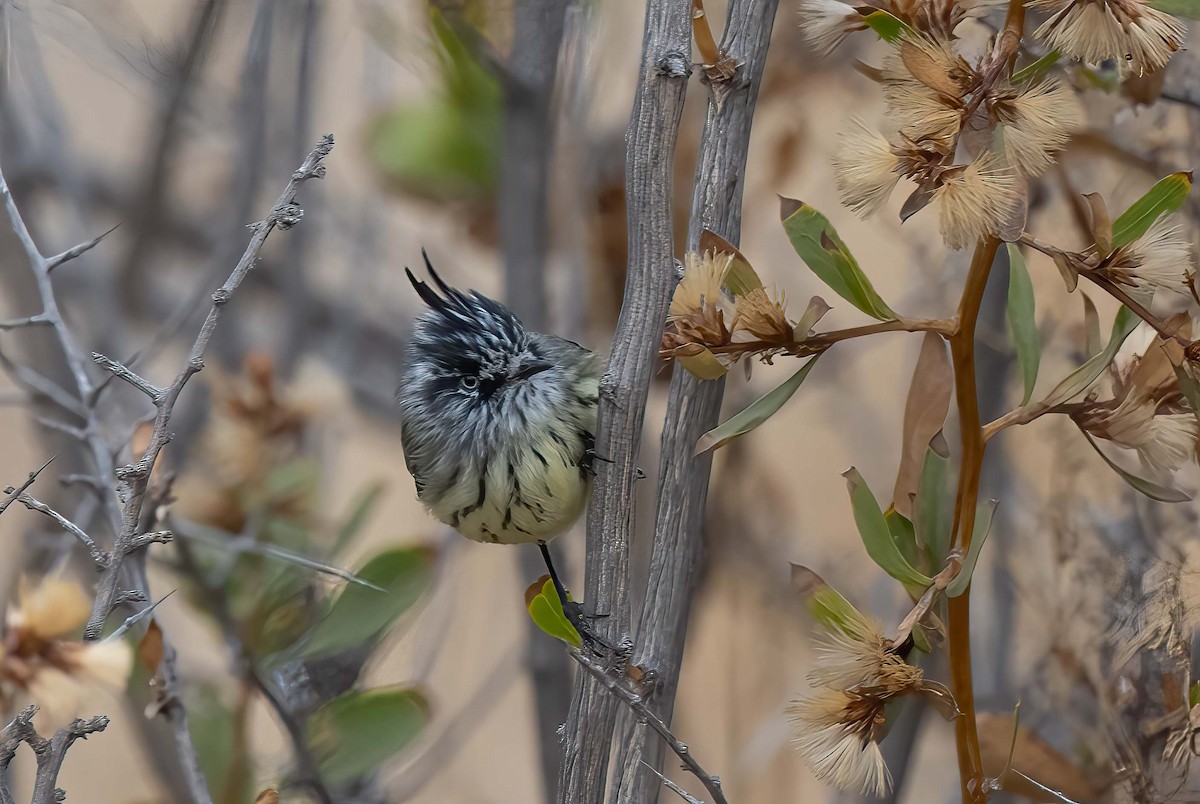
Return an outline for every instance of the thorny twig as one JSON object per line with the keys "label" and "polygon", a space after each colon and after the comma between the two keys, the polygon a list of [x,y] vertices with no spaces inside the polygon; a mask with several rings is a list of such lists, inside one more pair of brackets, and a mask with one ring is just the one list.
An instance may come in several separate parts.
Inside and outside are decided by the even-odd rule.
{"label": "thorny twig", "polygon": [[645,702],[644,696],[629,686],[621,675],[603,668],[595,658],[571,646],[567,651],[577,663],[615,697],[629,708],[638,719],[656,732],[681,761],[684,768],[697,777],[712,797],[714,804],[728,804],[721,787],[720,779],[706,770],[692,755],[688,746],[676,737],[666,724],[652,712]]}
{"label": "thorny twig", "polygon": [[65,792],[56,787],[57,778],[67,752],[75,741],[105,730],[110,720],[103,715],[84,720],[78,718],[48,739],[38,734],[31,722],[38,708],[31,705],[18,714],[0,733],[0,804],[15,804],[9,782],[9,766],[22,742],[28,744],[36,755],[37,768],[31,804],[54,804],[65,799]]}
{"label": "thorny twig", "polygon": [[[90,452],[99,484],[118,493],[102,495],[116,534],[113,550],[106,554],[89,546],[94,560],[103,568],[84,638],[98,640],[108,616],[119,602],[148,599],[148,584],[143,567],[135,564],[130,574],[135,590],[121,590],[126,557],[153,542],[170,539],[169,532],[141,533],[142,512],[151,474],[158,457],[170,438],[168,427],[180,393],[191,377],[203,368],[203,359],[221,311],[253,266],[269,233],[277,226],[288,229],[299,221],[304,213],[294,200],[301,183],[324,175],[323,160],[333,148],[333,137],[325,135],[296,171],[268,217],[254,225],[250,243],[225,283],[213,294],[210,309],[184,365],[170,385],[162,390],[123,365],[92,353],[91,358],[151,398],[156,410],[150,441],[138,462],[114,468],[111,451],[101,432],[95,407],[100,386],[89,377],[87,354],[79,347],[60,313],[50,278],[50,270],[95,244],[84,244],[48,260],[37,248],[0,172],[0,194],[9,218],[33,270],[43,306],[40,316],[53,328],[75,383],[74,394],[46,381],[36,372],[25,370],[4,359],[5,366],[27,385],[44,394],[49,390],[56,404],[84,419],[83,440]],[[186,712],[180,702],[174,649],[166,642],[160,671],[163,709],[173,729],[178,753],[193,801],[205,804],[212,802],[187,724]],[[44,506],[40,509],[78,537],[81,530],[68,527],[68,522]]]}

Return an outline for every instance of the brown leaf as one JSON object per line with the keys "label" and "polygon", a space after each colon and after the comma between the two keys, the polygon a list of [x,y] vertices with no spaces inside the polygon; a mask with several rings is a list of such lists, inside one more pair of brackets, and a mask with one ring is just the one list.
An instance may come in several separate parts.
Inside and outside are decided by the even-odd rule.
{"label": "brown leaf", "polygon": [[[1102,794],[1102,788],[1094,781],[1095,773],[1087,773],[1036,735],[1023,727],[1018,727],[1012,767],[1046,787],[1058,791],[1069,799],[1078,801],[1093,800]],[[983,768],[988,777],[997,777],[1005,770],[1013,743],[1013,716],[1009,713],[978,713],[976,717]],[[1013,773],[1008,773],[1001,781],[1004,790],[1029,797],[1034,801],[1046,801],[1045,793]]]}
{"label": "brown leaf", "polygon": [[1094,241],[1101,254],[1109,254],[1113,249],[1113,233],[1112,222],[1104,198],[1098,193],[1092,192],[1083,196],[1087,203],[1090,216],[1090,226]]}
{"label": "brown leaf", "polygon": [[1085,336],[1085,352],[1088,358],[1098,354],[1105,346],[1102,336],[1098,311],[1093,302],[1085,292],[1081,292],[1084,308]]}
{"label": "brown leaf", "polygon": [[904,222],[928,205],[932,200],[934,187],[932,183],[926,182],[918,187],[906,200],[902,206],[899,215],[901,222]]}
{"label": "brown leaf", "polygon": [[1141,75],[1132,74],[1122,82],[1121,92],[1124,96],[1134,103],[1148,106],[1154,104],[1161,96],[1164,86],[1166,74],[1166,69],[1159,70]]}
{"label": "brown leaf", "polygon": [[149,676],[153,677],[157,675],[158,669],[164,654],[164,647],[163,634],[156,621],[152,619],[149,624],[139,643],[137,651],[139,661]]}
{"label": "brown leaf", "polygon": [[916,492],[926,449],[930,441],[942,428],[948,412],[954,381],[953,373],[942,338],[935,333],[926,332],[913,376],[905,408],[901,458],[892,500],[895,511],[912,520],[912,499]]}
{"label": "brown leaf", "polygon": [[1073,292],[1078,285],[1078,281],[1079,277],[1077,269],[1073,266],[1067,256],[1061,252],[1056,252],[1053,256],[1054,262],[1060,273],[1069,292]]}
{"label": "brown leaf", "polygon": [[903,41],[899,49],[902,62],[916,80],[946,97],[956,99],[960,98],[960,88],[928,50],[910,41]]}
{"label": "brown leaf", "polygon": [[268,788],[259,793],[255,799],[254,804],[278,804],[280,800],[280,796],[277,790],[272,788]]}

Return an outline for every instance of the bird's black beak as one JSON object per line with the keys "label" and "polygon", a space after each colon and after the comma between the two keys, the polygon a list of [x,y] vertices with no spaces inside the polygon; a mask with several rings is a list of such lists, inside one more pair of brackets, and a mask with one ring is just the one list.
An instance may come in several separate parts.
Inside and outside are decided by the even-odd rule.
{"label": "bird's black beak", "polygon": [[524,366],[511,378],[514,380],[523,380],[550,369],[553,367],[553,364],[545,362],[534,362]]}

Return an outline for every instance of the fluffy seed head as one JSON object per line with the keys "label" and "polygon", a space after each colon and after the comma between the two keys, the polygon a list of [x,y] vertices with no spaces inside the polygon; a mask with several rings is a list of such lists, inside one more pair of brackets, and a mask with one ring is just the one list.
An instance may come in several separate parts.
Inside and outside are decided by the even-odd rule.
{"label": "fluffy seed head", "polygon": [[900,179],[901,161],[886,138],[855,118],[841,137],[840,145],[833,160],[836,184],[841,196],[842,203],[864,217],[876,211],[885,203]]}
{"label": "fluffy seed head", "polygon": [[883,702],[841,690],[825,689],[793,703],[788,710],[795,728],[794,744],[817,778],[840,789],[855,790],[867,795],[884,796],[891,787],[891,776],[873,735],[884,724]]}
{"label": "fluffy seed head", "polygon": [[1138,75],[1161,69],[1184,44],[1187,29],[1181,21],[1170,15],[1153,8],[1141,0],[1034,0],[1030,6],[1048,8],[1054,12],[1034,33],[1035,37],[1042,39],[1051,47],[1092,65],[1111,58]]}
{"label": "fluffy seed head", "polygon": [[969,65],[955,53],[948,42],[919,36],[903,40],[897,49],[885,59],[882,69],[883,81],[882,88],[890,119],[905,138],[915,143],[932,143],[947,148],[958,133],[962,119],[964,94],[973,82],[974,75]]}
{"label": "fluffy seed head", "polygon": [[823,55],[827,55],[835,49],[849,33],[867,28],[861,16],[853,7],[837,0],[801,0],[799,8],[801,30],[811,46]]}
{"label": "fluffy seed head", "polygon": [[1048,79],[1020,89],[1011,87],[1001,91],[991,105],[993,113],[1002,125],[1006,161],[1027,176],[1038,176],[1054,163],[1054,154],[1061,150],[1083,122],[1083,110],[1074,92],[1058,79]]}
{"label": "fluffy seed head", "polygon": [[1182,227],[1167,215],[1157,221],[1142,237],[1115,255],[1106,270],[1113,274],[1115,279],[1127,282],[1143,293],[1147,300],[1157,288],[1185,295],[1188,291],[1188,282],[1192,272],[1192,252],[1190,244],[1183,235]]}
{"label": "fluffy seed head", "polygon": [[996,168],[992,160],[981,158],[964,167],[952,168],[941,176],[939,186],[934,190],[933,199],[939,209],[940,230],[947,245],[953,249],[962,249],[981,238],[996,231],[1011,207],[1016,191],[1016,178],[1010,170]]}

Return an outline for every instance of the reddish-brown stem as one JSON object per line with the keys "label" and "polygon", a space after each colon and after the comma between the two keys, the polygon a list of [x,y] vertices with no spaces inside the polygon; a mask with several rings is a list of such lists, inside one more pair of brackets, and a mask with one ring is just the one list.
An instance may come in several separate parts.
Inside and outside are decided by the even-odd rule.
{"label": "reddish-brown stem", "polygon": [[[981,422],[975,372],[975,334],[982,298],[999,243],[995,237],[989,237],[977,244],[961,298],[958,316],[959,326],[949,340],[955,377],[955,391],[960,423],[962,451],[953,522],[954,544],[964,555],[971,544],[981,471],[986,443]],[[963,801],[978,804],[986,801],[974,706],[970,642],[969,589],[967,593],[948,601],[948,643],[952,688],[961,716],[956,719],[956,737]]]}

